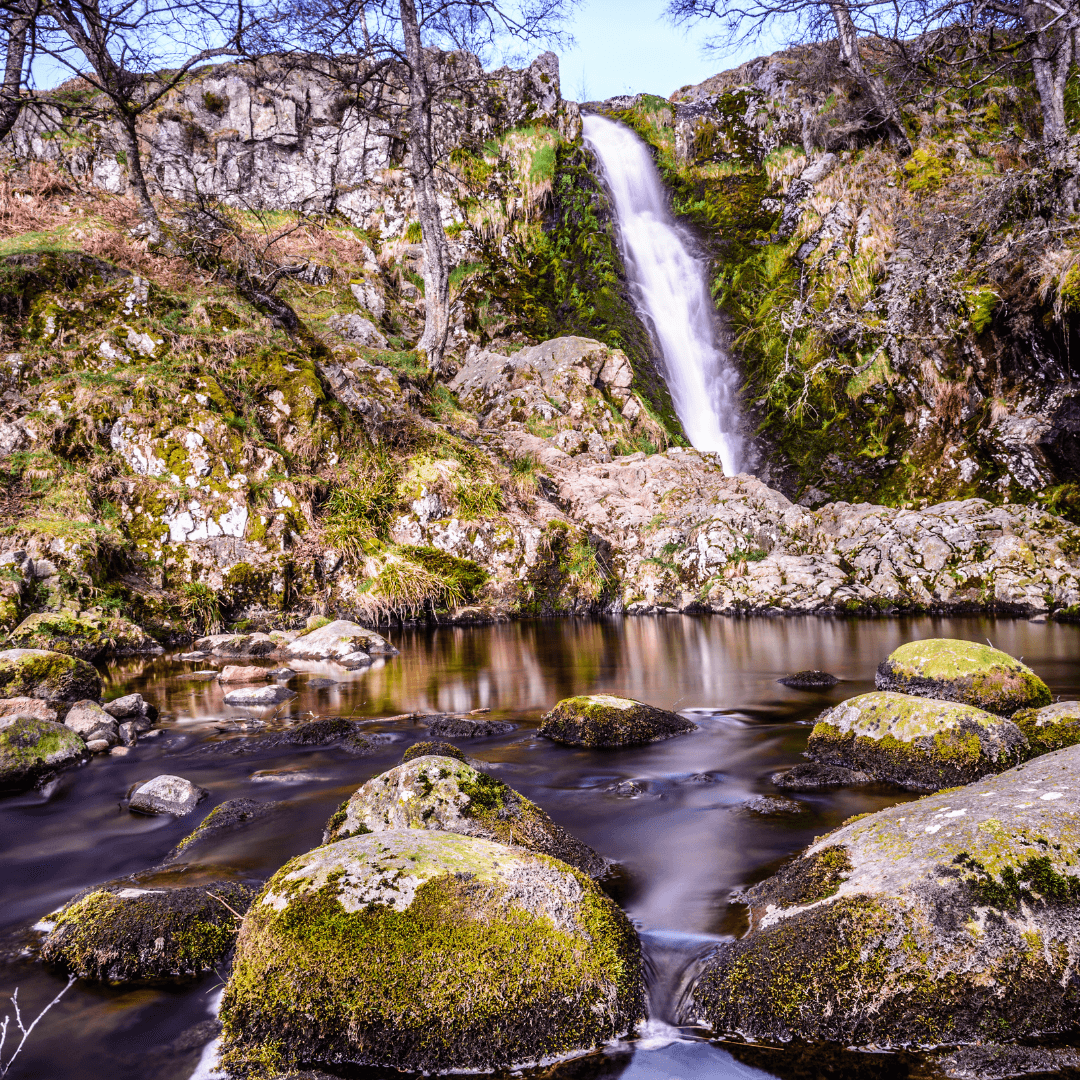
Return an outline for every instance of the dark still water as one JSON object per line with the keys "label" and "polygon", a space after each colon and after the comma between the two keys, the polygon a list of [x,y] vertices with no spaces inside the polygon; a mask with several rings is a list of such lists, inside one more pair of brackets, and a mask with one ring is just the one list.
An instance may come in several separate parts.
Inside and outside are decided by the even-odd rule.
{"label": "dark still water", "polygon": [[[143,741],[127,757],[99,757],[42,791],[0,799],[0,931],[13,942],[27,941],[27,928],[85,887],[156,865],[217,803],[237,797],[286,801],[281,811],[229,834],[199,860],[229,867],[240,878],[264,879],[292,856],[319,843],[323,824],[340,802],[370,777],[395,765],[409,744],[427,736],[423,723],[400,714],[484,710],[517,726],[506,736],[461,741],[462,748],[621,868],[612,889],[642,932],[649,963],[652,1020],[638,1038],[600,1054],[536,1072],[552,1080],[669,1080],[818,1075],[786,1051],[721,1046],[670,1026],[696,959],[721,935],[741,933],[741,908],[729,902],[732,891],[766,876],[784,859],[853,814],[883,808],[909,796],[885,786],[796,796],[804,812],[767,818],[744,807],[754,796],[780,794],[768,781],[774,769],[799,762],[813,720],[824,707],[872,688],[876,665],[903,641],[936,635],[986,640],[1029,663],[1060,697],[1080,698],[1080,626],[986,619],[830,620],[667,616],[589,621],[549,621],[391,633],[402,654],[363,672],[308,669],[292,682],[299,696],[270,715],[271,728],[311,714],[360,717],[383,740],[375,756],[353,757],[338,749],[290,748],[263,755],[207,753],[207,745],[246,737],[239,722],[268,714],[226,707],[219,684],[184,677],[202,666],[170,659],[118,661],[107,668],[107,698],[138,690],[162,710],[161,734]],[[11,1077],[77,1080],[184,1080],[213,1075],[205,1049],[222,979],[209,976],[186,986],[120,988],[78,983],[41,1022],[10,1073]],[[605,690],[683,711],[700,725],[694,734],[637,749],[586,751],[557,746],[535,735],[540,716],[562,697]],[[161,773],[180,774],[212,792],[195,813],[181,819],[136,817],[119,805],[131,784]],[[16,986],[25,1017],[31,1017],[65,985],[63,977],[8,950],[0,972],[0,1013]],[[775,680],[806,667],[829,670],[843,681],[825,693],[788,690]],[[885,1076],[883,1055],[849,1055],[853,1075]],[[338,679],[337,686],[309,686],[316,679]]]}

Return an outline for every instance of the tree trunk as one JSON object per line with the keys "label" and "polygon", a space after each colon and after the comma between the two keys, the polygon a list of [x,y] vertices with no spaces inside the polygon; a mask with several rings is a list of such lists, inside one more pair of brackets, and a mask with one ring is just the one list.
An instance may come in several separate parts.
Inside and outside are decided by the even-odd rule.
{"label": "tree trunk", "polygon": [[414,0],[400,0],[401,21],[409,69],[408,143],[410,158],[410,170],[422,235],[425,260],[425,326],[418,348],[425,352],[429,369],[437,371],[441,367],[449,328],[449,251],[438,204],[434,173],[434,150],[432,136],[431,92],[428,84],[422,45]]}
{"label": "tree trunk", "polygon": [[126,155],[130,182],[137,202],[139,213],[148,228],[148,234],[152,240],[160,239],[162,230],[160,219],[149,194],[147,184],[143,170],[135,117],[130,115],[121,103],[116,103],[121,137]]}
{"label": "tree trunk", "polygon": [[850,11],[845,0],[830,0],[830,8],[837,29],[841,64],[848,69],[870,99],[875,111],[887,130],[891,144],[905,155],[911,152],[912,147],[904,128],[899,109],[894,98],[881,77],[868,74],[863,67],[859,50],[857,30],[851,18]]}
{"label": "tree trunk", "polygon": [[7,50],[3,81],[0,87],[0,139],[6,137],[14,126],[23,105],[23,100],[20,95],[27,37],[32,17],[21,12],[9,14]]}
{"label": "tree trunk", "polygon": [[1021,8],[1021,16],[1029,37],[1028,48],[1034,79],[1040,102],[1043,122],[1043,142],[1049,157],[1054,161],[1064,153],[1068,137],[1068,129],[1065,114],[1064,93],[1069,72],[1074,57],[1075,17],[1062,18],[1049,28],[1045,25],[1054,18],[1037,3],[1024,3]]}

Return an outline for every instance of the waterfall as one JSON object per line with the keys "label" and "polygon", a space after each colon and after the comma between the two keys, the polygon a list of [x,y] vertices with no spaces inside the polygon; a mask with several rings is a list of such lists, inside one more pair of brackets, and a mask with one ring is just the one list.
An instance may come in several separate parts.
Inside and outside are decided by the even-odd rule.
{"label": "waterfall", "polygon": [[718,339],[718,327],[703,261],[693,254],[684,235],[668,209],[665,190],[646,144],[625,126],[596,115],[583,116],[584,141],[597,158],[614,203],[620,249],[638,312],[651,330],[662,357],[663,370],[675,409],[694,448],[718,453],[726,475],[733,475],[739,470],[740,446],[737,400],[738,376]]}

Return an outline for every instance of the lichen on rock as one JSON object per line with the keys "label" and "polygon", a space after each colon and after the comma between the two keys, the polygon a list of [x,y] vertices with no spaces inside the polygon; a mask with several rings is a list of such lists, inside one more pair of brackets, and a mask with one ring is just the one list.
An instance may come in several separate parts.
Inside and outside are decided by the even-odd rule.
{"label": "lichen on rock", "polygon": [[636,933],[618,907],[584,876],[555,859],[456,834],[409,829],[359,836],[315,849],[290,861],[272,878],[245,918],[221,1009],[224,1032],[222,1064],[232,1074],[244,1076],[330,1063],[434,1072],[512,1067],[590,1049],[631,1030],[644,1013],[640,950]]}
{"label": "lichen on rock", "polygon": [[1028,741],[1014,722],[961,703],[910,696],[889,691],[878,691],[851,698],[821,714],[808,740],[807,755],[820,763],[854,769],[915,791],[931,791],[975,781],[987,774],[1013,767],[1029,755]]}
{"label": "lichen on rock", "polygon": [[28,788],[65,768],[85,760],[88,756],[87,748],[82,738],[72,730],[56,722],[24,716],[0,717],[0,791],[10,791]]}
{"label": "lichen on rock", "polygon": [[101,678],[93,666],[81,659],[60,653],[36,649],[12,649],[0,652],[0,693],[5,697],[32,697],[51,702],[72,702],[85,699],[100,699],[102,688]]}
{"label": "lichen on rock", "polygon": [[1015,713],[1011,718],[1028,739],[1032,756],[1057,750],[1080,743],[1080,701],[1062,701],[1036,709],[1025,709]]}
{"label": "lichen on rock", "polygon": [[551,819],[546,812],[499,780],[458,759],[446,756],[423,756],[412,759],[368,781],[344,804],[344,815],[335,814],[327,826],[323,842],[331,842],[357,834],[373,833],[389,829],[424,829],[454,832],[553,856],[593,878],[601,875],[607,870],[606,860]]}
{"label": "lichen on rock", "polygon": [[695,730],[696,724],[674,713],[635,700],[608,694],[600,694],[564,699],[542,718],[540,733],[560,743],[594,748],[639,745],[658,741]]}
{"label": "lichen on rock", "polygon": [[1051,695],[1048,687],[1030,668],[1002,651],[977,642],[954,639],[927,639],[908,643],[895,650],[878,668],[874,684],[880,689],[961,702],[1003,716],[1010,716],[1020,709],[1035,708],[1050,704]]}

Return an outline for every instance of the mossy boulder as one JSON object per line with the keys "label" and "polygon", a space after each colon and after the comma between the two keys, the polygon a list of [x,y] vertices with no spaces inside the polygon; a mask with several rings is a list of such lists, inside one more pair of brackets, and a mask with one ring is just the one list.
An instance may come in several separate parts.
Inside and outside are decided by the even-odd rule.
{"label": "mossy boulder", "polygon": [[43,941],[41,955],[45,961],[58,964],[82,978],[118,982],[195,976],[212,969],[230,951],[236,939],[237,919],[230,909],[242,915],[258,890],[250,885],[219,879],[178,888],[168,875],[149,873],[108,883],[80,893],[49,920],[56,923]]}
{"label": "mossy boulder", "polygon": [[105,614],[96,610],[76,613],[66,611],[34,613],[26,617],[9,635],[10,644],[22,648],[33,648],[64,653],[88,660],[106,656],[122,656],[161,653],[163,648],[140,627],[122,616]]}
{"label": "mossy boulder", "polygon": [[273,877],[245,917],[222,1005],[224,1069],[236,1076],[275,1074],[332,1063],[336,1070],[353,1065],[433,1072],[505,1068],[593,1048],[632,1029],[644,1012],[640,948],[635,931],[617,905],[585,876],[552,858],[453,833],[406,829],[352,837],[293,858]]}
{"label": "mossy boulder", "polygon": [[1080,743],[1080,700],[1055,703],[1038,709],[1022,710],[1012,715],[1012,720],[1028,739],[1031,757],[1050,752]]}
{"label": "mossy boulder", "polygon": [[543,810],[501,781],[458,759],[446,756],[419,756],[367,781],[328,822],[323,842],[390,829],[430,829],[473,836],[553,856],[594,878],[604,873],[607,865],[602,857],[555,822]]}
{"label": "mossy boulder", "polygon": [[591,748],[605,748],[647,744],[696,730],[693,723],[677,714],[631,699],[605,694],[565,698],[542,718],[540,733],[560,743]]}
{"label": "mossy boulder", "polygon": [[878,689],[960,702],[1003,716],[1009,716],[1021,709],[1036,708],[1050,704],[1052,699],[1049,688],[1030,668],[1002,651],[976,642],[954,639],[927,639],[908,643],[895,650],[877,669],[875,684]]}
{"label": "mossy boulder", "polygon": [[1020,728],[1011,721],[965,704],[923,698],[881,690],[849,699],[821,714],[808,740],[807,755],[822,764],[850,768],[915,791],[930,791],[972,782],[989,773],[1000,772],[1015,765],[1028,756],[1028,742]]}
{"label": "mossy boulder", "polygon": [[423,740],[412,745],[404,752],[400,763],[403,764],[418,757],[431,756],[440,756],[453,758],[462,761],[466,760],[465,754],[452,743],[436,740]]}
{"label": "mossy boulder", "polygon": [[1076,933],[1080,909],[1080,745],[1049,754],[977,783],[864,816],[818,840],[779,874],[747,890],[751,930],[741,939],[722,943],[708,959],[694,987],[688,1020],[706,1023],[718,1034],[744,1039],[827,1041],[845,1046],[895,1048],[1025,1040],[1074,1029],[1080,1018],[1080,991],[1073,976]]}
{"label": "mossy boulder", "polygon": [[11,649],[0,652],[0,693],[4,698],[31,697],[53,702],[73,702],[85,699],[100,700],[102,689],[101,678],[95,668],[84,660],[57,652],[35,649]]}
{"label": "mossy boulder", "polygon": [[226,800],[210,811],[198,826],[178,843],[163,860],[164,865],[182,859],[189,860],[194,848],[233,832],[246,824],[266,817],[277,811],[283,804],[277,801],[265,802],[244,798]]}
{"label": "mossy boulder", "polygon": [[25,790],[48,778],[56,772],[85,760],[89,755],[85,742],[78,734],[61,724],[32,717],[18,716],[0,718],[0,791],[12,791]]}

